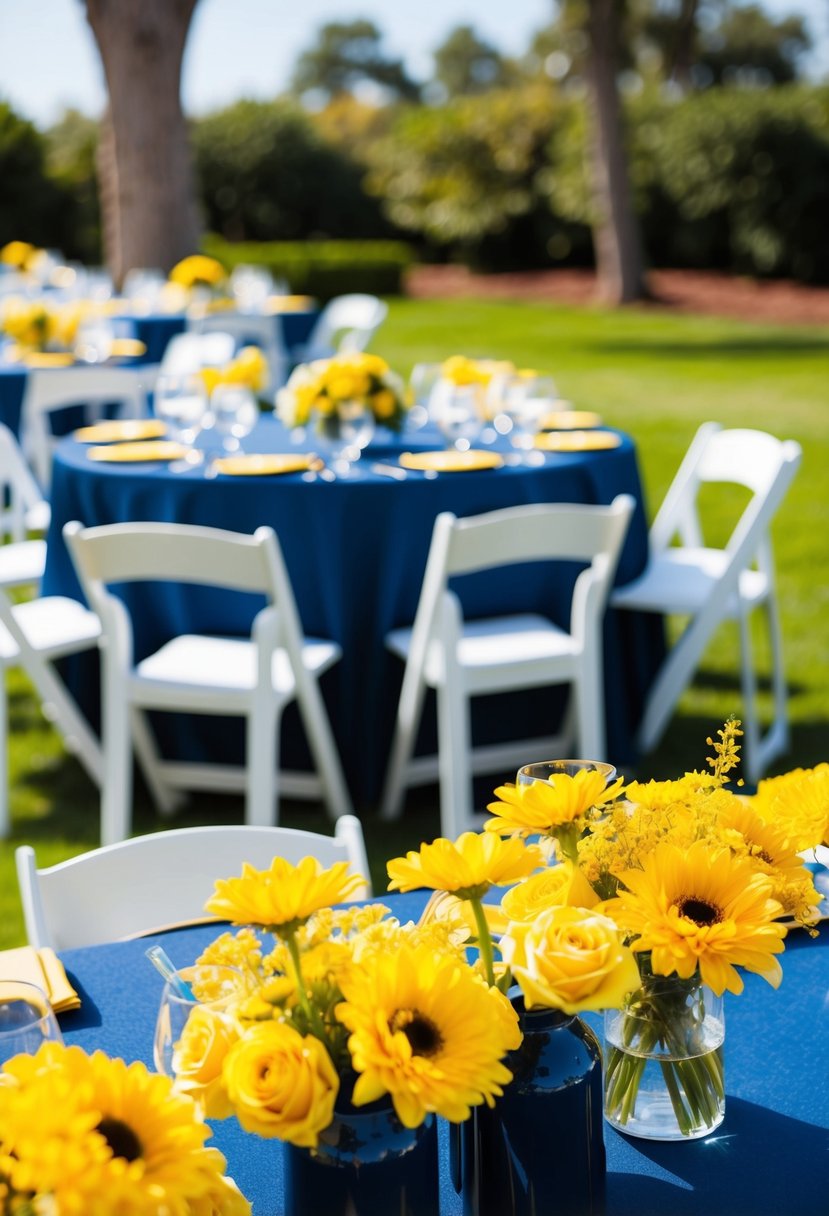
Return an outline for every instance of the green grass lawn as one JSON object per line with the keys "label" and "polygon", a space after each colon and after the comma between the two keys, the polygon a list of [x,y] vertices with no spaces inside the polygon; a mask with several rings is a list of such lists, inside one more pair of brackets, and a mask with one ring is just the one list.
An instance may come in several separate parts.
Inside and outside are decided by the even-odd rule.
{"label": "green grass lawn", "polygon": [[[504,358],[554,374],[561,395],[631,433],[638,443],[647,503],[653,515],[699,423],[713,418],[728,426],[753,426],[801,442],[804,462],[773,528],[791,700],[792,751],[776,771],[829,759],[829,332],[822,328],[761,325],[722,319],[681,316],[652,309],[580,310],[530,303],[395,300],[374,348],[404,375],[417,360],[434,361],[455,353]],[[40,864],[48,864],[98,844],[98,793],[42,718],[25,680],[15,672],[8,675],[12,836],[0,845],[0,948],[23,940],[12,854],[19,843],[34,843]],[[662,778],[704,764],[706,738],[739,704],[736,626],[728,624],[713,643],[660,748],[641,762],[638,775]],[[372,807],[361,808],[377,892],[384,888],[384,860],[438,833],[437,791],[426,789],[410,796],[404,817],[396,824],[380,824]],[[197,796],[175,824],[242,822],[241,799]],[[324,812],[304,804],[284,805],[282,822],[326,831]],[[160,826],[140,789],[133,821],[136,833]],[[727,535],[728,515],[709,506],[707,521],[714,543]]]}

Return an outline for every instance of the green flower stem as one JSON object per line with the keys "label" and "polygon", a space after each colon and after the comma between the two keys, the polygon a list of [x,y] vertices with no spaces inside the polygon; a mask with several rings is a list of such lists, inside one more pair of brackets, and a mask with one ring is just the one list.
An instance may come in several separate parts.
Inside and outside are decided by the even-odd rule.
{"label": "green flower stem", "polygon": [[309,1027],[317,1038],[324,1043],[326,1042],[325,1028],[318,1011],[314,1008],[309,1000],[302,972],[300,951],[296,939],[295,933],[283,930],[283,939],[288,949],[293,968],[299,1003],[307,1019]]}
{"label": "green flower stem", "polygon": [[581,834],[576,824],[571,824],[556,826],[552,833],[563,855],[575,865],[578,865],[578,841]]}
{"label": "green flower stem", "polygon": [[487,981],[491,987],[495,986],[493,943],[480,897],[470,897],[469,901],[474,913],[478,934],[478,943],[480,955],[484,965]]}

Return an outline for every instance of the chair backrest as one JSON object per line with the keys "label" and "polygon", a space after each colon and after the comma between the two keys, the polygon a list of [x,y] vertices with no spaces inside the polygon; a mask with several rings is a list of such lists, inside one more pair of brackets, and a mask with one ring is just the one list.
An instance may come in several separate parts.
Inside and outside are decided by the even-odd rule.
{"label": "chair backrest", "polygon": [[0,528],[4,536],[8,536],[14,541],[23,541],[28,531],[45,531],[49,522],[49,507],[25,460],[21,449],[13,432],[4,424],[0,423],[0,490],[3,505],[0,511]]}
{"label": "chair backrest", "polygon": [[325,358],[336,352],[363,351],[388,313],[388,306],[373,294],[353,293],[334,298],[326,304],[315,324],[307,345],[307,358]]}
{"label": "chair backrest", "polygon": [[651,528],[650,541],[652,553],[666,549],[677,535],[686,547],[702,547],[704,543],[697,502],[701,485],[716,483],[739,485],[751,491],[751,496],[735,525],[725,547],[734,563],[743,567],[756,560],[763,569],[771,564],[767,526],[782,500],[801,462],[803,450],[795,440],[782,441],[765,432],[739,428],[723,430],[717,422],[707,422],[699,428],[664,499]]}
{"label": "chair backrest", "polygon": [[188,318],[188,331],[201,334],[220,332],[229,333],[234,339],[237,348],[246,345],[256,345],[260,347],[268,362],[269,375],[266,390],[275,385],[281,384],[287,357],[281,335],[281,325],[279,317],[270,314],[244,313],[229,311]]}
{"label": "chair backrest", "polygon": [[136,522],[85,528],[75,520],[64,525],[63,533],[91,607],[100,616],[105,634],[116,646],[125,662],[132,663],[132,630],[125,603],[108,589],[111,583],[169,581],[202,585],[263,594],[267,606],[257,617],[252,629],[255,636],[277,609],[273,644],[284,646],[296,671],[301,664],[301,628],[293,592],[276,535],[270,527],[260,527],[253,536],[213,528],[171,523]]}
{"label": "chair backrest", "polygon": [[449,577],[525,562],[570,560],[589,563],[575,581],[571,609],[571,632],[581,637],[606,602],[635,503],[631,495],[621,494],[608,506],[572,504],[535,504],[508,508],[461,519],[446,511],[436,518],[421,593],[413,629],[412,649],[426,645],[441,616],[441,601],[450,603],[449,615],[458,615],[457,598],[447,587]]}
{"label": "chair backrest", "polygon": [[145,934],[169,925],[205,918],[204,906],[213,891],[215,879],[238,876],[245,861],[258,869],[267,869],[276,855],[295,864],[305,856],[314,856],[326,867],[341,861],[348,862],[350,872],[361,875],[366,883],[353,897],[370,898],[371,890],[361,823],[355,816],[345,815],[336,822],[334,836],[281,827],[215,826],[174,829],[134,838],[87,852],[48,868],[37,869],[35,851],[28,845],[16,849],[16,868],[27,936],[30,945],[66,949]]}
{"label": "chair backrest", "polygon": [[236,341],[233,335],[224,330],[202,332],[187,332],[174,335],[168,343],[158,368],[158,375],[185,374],[198,372],[202,367],[217,367],[229,363],[233,357],[236,346]]}
{"label": "chair backrest", "polygon": [[55,441],[49,421],[49,415],[70,406],[84,406],[88,422],[100,417],[105,406],[117,404],[119,418],[140,418],[146,415],[148,407],[140,369],[97,367],[66,368],[31,370],[28,376],[21,411],[21,426],[23,451],[42,487],[46,490],[50,484],[52,453]]}

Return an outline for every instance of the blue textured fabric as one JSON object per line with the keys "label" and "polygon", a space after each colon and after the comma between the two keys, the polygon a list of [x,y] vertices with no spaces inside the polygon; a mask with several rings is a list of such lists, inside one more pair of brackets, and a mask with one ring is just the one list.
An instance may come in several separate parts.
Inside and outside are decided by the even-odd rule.
{"label": "blue textured fabric", "polygon": [[26,382],[27,370],[19,365],[0,363],[0,421],[12,430],[15,435],[19,437],[20,429],[21,408]]}
{"label": "blue textured fabric", "polygon": [[[813,940],[799,931],[790,934],[782,961],[785,980],[776,992],[757,976],[747,976],[744,994],[726,998],[725,1072],[727,1100],[725,1120],[716,1132],[703,1140],[676,1144],[643,1141],[623,1136],[604,1124],[608,1163],[607,1216],[825,1216],[827,1205],[826,1167],[829,1153],[829,933]],[[201,926],[134,941],[63,952],[62,960],[82,999],[82,1009],[59,1017],[66,1042],[152,1065],[152,1041],[162,981],[143,955],[148,946],[161,941],[177,966],[187,966],[218,933],[214,926]],[[242,1132],[234,1118],[214,1123],[214,1143],[227,1157],[229,1171],[253,1205],[254,1216],[280,1216],[282,1197],[282,1146]],[[460,1216],[460,1204],[448,1177],[446,1125],[441,1126],[441,1216]],[[426,901],[426,892],[380,897],[401,921],[416,918]],[[539,1216],[562,1216],[553,1197]],[[600,1031],[600,1018],[587,1018]]]}
{"label": "blue textured fabric", "polygon": [[[187,318],[184,313],[169,314],[149,314],[144,316],[126,315],[122,319],[129,319],[133,324],[136,338],[143,342],[147,349],[140,362],[152,364],[160,362],[170,338],[186,329]],[[294,349],[306,342],[319,315],[319,308],[310,308],[274,314],[274,324],[279,326],[284,349],[290,356]]]}
{"label": "blue textured fabric", "polygon": [[[548,456],[541,467],[514,466],[428,478],[417,472],[400,481],[372,472],[372,461],[401,451],[401,440],[389,436],[365,455],[349,478],[330,482],[293,475],[205,479],[204,466],[176,474],[163,465],[92,464],[83,446],[65,439],[56,452],[52,484],[52,521],[43,591],[80,597],[80,590],[60,530],[72,518],[88,525],[134,520],[189,522],[251,533],[262,524],[272,525],[280,539],[305,633],[338,641],[344,658],[323,677],[322,687],[353,799],[372,801],[378,793],[388,752],[403,665],[386,651],[382,640],[390,629],[412,623],[435,519],[442,510],[465,516],[514,505],[538,502],[608,503],[620,492],[632,493],[638,502],[616,577],[625,583],[641,572],[647,557],[647,530],[634,443],[626,436],[616,450]],[[661,618],[610,611],[605,626],[606,696],[609,758],[617,764],[634,761],[634,734],[649,683],[664,651]],[[136,655],[141,657],[181,630],[242,634],[259,604],[252,596],[174,585],[151,589],[132,584],[126,594],[137,624]],[[467,575],[453,583],[469,616],[480,617],[510,611],[541,612],[568,628],[571,588],[580,567],[575,563],[512,566],[495,578],[487,574]],[[554,734],[564,705],[561,690],[542,690],[474,699],[472,737],[479,742]],[[191,757],[242,755],[242,725],[239,720],[165,715],[157,720],[164,753]],[[283,765],[305,768],[310,762],[295,707],[290,706],[283,725]],[[275,451],[290,449],[290,437],[277,421],[264,417],[245,445],[248,450]],[[418,751],[435,751],[434,706],[428,698]],[[439,437],[423,432],[404,439],[405,446],[440,446]],[[95,715],[96,676],[86,675],[90,714]]]}

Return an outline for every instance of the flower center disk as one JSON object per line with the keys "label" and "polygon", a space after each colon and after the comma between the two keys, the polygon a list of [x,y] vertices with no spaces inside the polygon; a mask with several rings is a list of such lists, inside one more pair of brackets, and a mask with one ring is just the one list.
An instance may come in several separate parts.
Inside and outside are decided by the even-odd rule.
{"label": "flower center disk", "polygon": [[104,1117],[97,1126],[97,1131],[105,1138],[115,1157],[124,1158],[128,1163],[138,1159],[143,1155],[141,1143],[133,1130],[126,1124],[118,1119],[110,1117]]}
{"label": "flower center disk", "polygon": [[684,899],[679,903],[678,908],[680,915],[692,921],[699,926],[708,926],[720,922],[722,918],[721,909],[705,901],[691,897]]}
{"label": "flower center disk", "polygon": [[402,1032],[410,1044],[413,1055],[429,1057],[435,1055],[443,1044],[443,1039],[437,1027],[433,1022],[418,1011],[404,1010],[397,1010],[389,1021],[389,1028],[392,1033]]}

